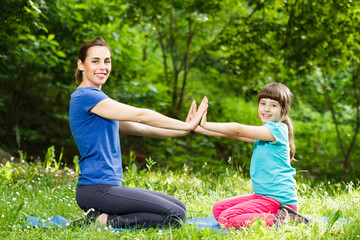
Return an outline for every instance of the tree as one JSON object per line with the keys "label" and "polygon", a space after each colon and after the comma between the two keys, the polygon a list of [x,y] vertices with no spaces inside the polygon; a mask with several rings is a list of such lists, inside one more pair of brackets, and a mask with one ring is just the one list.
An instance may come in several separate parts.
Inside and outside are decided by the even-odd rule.
{"label": "tree", "polygon": [[[337,135],[341,155],[343,159],[342,165],[345,178],[347,178],[351,164],[351,155],[354,151],[359,129],[359,89],[357,84],[359,76],[359,30],[357,22],[359,21],[359,4],[351,1],[327,1],[323,0],[311,1],[293,1],[258,1],[248,4],[248,14],[240,14],[228,29],[223,34],[219,43],[223,48],[228,59],[227,69],[230,74],[238,76],[239,89],[251,94],[253,89],[259,88],[262,84],[271,81],[280,81],[285,83],[299,96],[309,104],[313,106],[316,111],[323,112],[330,111]],[[311,76],[320,72],[321,77],[315,79]],[[249,88],[240,87],[250,81]],[[319,99],[319,94],[324,97]]]}
{"label": "tree", "polygon": [[[184,99],[185,91],[189,78],[189,73],[196,63],[212,45],[216,38],[217,33],[226,27],[227,19],[223,14],[221,18],[217,17],[223,13],[221,1],[200,1],[196,0],[186,1],[156,1],[146,2],[133,0],[129,2],[126,18],[130,22],[140,25],[142,30],[146,33],[148,39],[156,40],[161,52],[163,67],[163,81],[169,88],[169,92],[171,96],[171,101],[170,114],[175,117],[178,117],[178,112],[182,107]],[[143,60],[147,59],[146,50],[143,54]],[[151,40],[147,43],[151,46]]]}

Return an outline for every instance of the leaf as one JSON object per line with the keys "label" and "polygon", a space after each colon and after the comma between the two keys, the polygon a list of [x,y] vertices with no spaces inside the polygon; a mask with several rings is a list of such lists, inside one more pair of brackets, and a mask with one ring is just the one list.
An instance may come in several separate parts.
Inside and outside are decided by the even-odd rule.
{"label": "leaf", "polygon": [[62,58],[66,58],[66,54],[62,51],[56,51],[56,55]]}
{"label": "leaf", "polygon": [[48,37],[49,42],[50,41],[54,39],[55,38],[55,34],[49,34]]}

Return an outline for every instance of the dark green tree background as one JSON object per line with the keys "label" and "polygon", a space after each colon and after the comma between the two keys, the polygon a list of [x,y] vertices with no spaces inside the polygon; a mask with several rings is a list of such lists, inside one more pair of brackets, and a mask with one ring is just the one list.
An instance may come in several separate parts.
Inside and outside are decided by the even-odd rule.
{"label": "dark green tree background", "polygon": [[[68,120],[68,107],[70,95],[76,86],[73,74],[75,70],[78,50],[84,41],[101,35],[112,48],[113,69],[111,77],[103,89],[111,97],[127,104],[149,108],[180,119],[184,119],[191,101],[195,99],[199,101],[205,94],[210,100],[208,115],[210,121],[234,121],[249,124],[260,124],[256,114],[256,94],[264,84],[274,81],[282,82],[289,86],[295,96],[293,107],[290,113],[294,122],[297,150],[295,166],[304,176],[319,179],[352,180],[359,177],[360,161],[359,139],[360,117],[359,74],[360,8],[358,1],[344,0],[335,1],[321,0],[308,1],[296,0],[217,1],[187,0],[112,1],[102,0],[32,0],[1,0],[0,13],[0,147],[15,156],[20,150],[33,160],[43,157],[50,146],[54,145],[58,156],[62,153],[67,164],[72,166],[72,159],[78,152],[70,132]],[[232,165],[247,173],[252,152],[252,145],[231,140],[191,134],[185,138],[157,139],[121,136],[125,164],[135,159],[140,164],[145,164],[144,159],[150,156],[161,166],[176,168],[186,166],[195,170],[206,166]]]}

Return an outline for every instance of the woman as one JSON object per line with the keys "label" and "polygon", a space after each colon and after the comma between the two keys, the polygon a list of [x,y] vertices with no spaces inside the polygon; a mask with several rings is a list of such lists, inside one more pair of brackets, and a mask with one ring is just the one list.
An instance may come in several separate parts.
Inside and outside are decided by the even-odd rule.
{"label": "woman", "polygon": [[77,63],[78,67],[75,74],[78,87],[71,95],[69,115],[72,134],[77,144],[81,157],[79,164],[81,171],[77,185],[76,200],[80,208],[88,212],[83,218],[73,221],[71,226],[80,226],[91,223],[96,222],[98,226],[106,226],[110,225],[115,228],[151,228],[170,226],[179,226],[180,222],[185,220],[186,207],[183,202],[173,197],[159,192],[122,186],[123,177],[119,133],[139,136],[160,137],[173,137],[184,136],[197,127],[207,107],[207,101],[205,97],[200,105],[198,111],[191,117],[192,121],[186,122],[167,117],[152,110],[133,107],[113,100],[100,90],[107,80],[111,71],[111,49],[101,37],[86,42],[81,48]]}

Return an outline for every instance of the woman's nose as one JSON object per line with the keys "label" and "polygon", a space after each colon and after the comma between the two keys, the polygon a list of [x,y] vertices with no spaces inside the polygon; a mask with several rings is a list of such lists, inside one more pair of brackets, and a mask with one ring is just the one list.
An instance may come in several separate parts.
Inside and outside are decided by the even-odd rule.
{"label": "woman's nose", "polygon": [[102,69],[106,68],[106,67],[105,63],[100,63],[100,66],[98,66]]}

